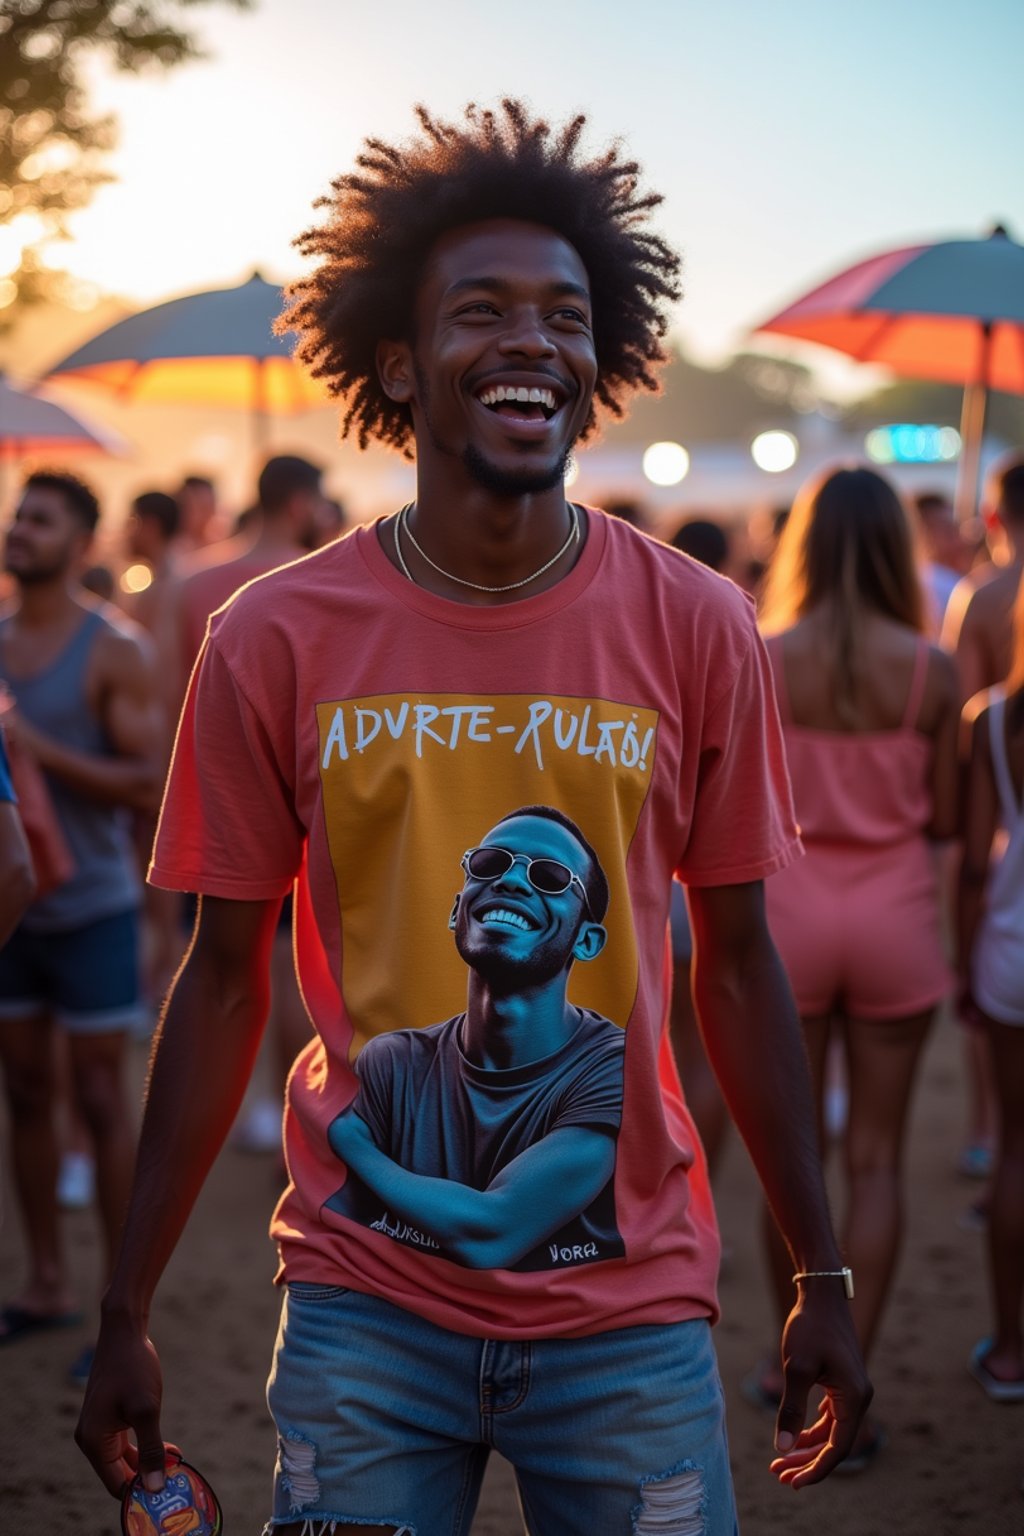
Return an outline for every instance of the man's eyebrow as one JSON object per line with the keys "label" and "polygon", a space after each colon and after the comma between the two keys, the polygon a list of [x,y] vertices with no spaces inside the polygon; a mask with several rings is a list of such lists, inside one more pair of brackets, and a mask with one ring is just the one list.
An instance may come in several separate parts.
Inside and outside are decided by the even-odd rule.
{"label": "man's eyebrow", "polygon": [[[506,279],[485,275],[468,277],[454,281],[446,291],[448,295],[456,295],[468,290],[484,290],[504,295],[510,293],[513,289],[514,285]],[[549,290],[553,295],[561,297],[576,297],[590,303],[590,291],[583,285],[567,280],[559,280],[549,284]]]}

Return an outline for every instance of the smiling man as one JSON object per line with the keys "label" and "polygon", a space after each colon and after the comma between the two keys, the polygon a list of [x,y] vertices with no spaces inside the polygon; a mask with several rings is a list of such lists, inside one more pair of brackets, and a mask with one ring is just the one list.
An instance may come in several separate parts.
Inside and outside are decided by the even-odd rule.
{"label": "smiling man", "polygon": [[[748,601],[728,582],[563,493],[570,452],[638,388],[654,388],[679,262],[646,222],[654,204],[617,148],[587,159],[579,118],[555,133],[513,101],[449,125],[420,112],[420,132],[405,145],[370,140],[301,244],[312,265],[281,322],[344,405],[343,429],[416,457],[415,503],[250,586],[214,619],[185,704],[150,879],[202,895],[194,944],[169,1002],[153,1064],[135,1192],[78,1439],[112,1493],[139,1464],[150,1487],[163,1478],[159,1373],[146,1326],[154,1288],[243,1094],[265,1017],[267,957],[282,895],[296,883],[296,956],[316,1035],[291,1072],[284,1129],[291,1182],[274,1216],[285,1298],[270,1391],[279,1436],[270,1529],[282,1536],[465,1536],[492,1446],[513,1462],[530,1536],[734,1536],[735,1512],[710,1324],[717,1318],[718,1241],[702,1153],[664,1042],[666,924],[673,876],[688,884],[695,940],[694,992],[711,1059],[794,1257],[794,1306],[782,1338],[786,1385],[776,1430],[775,1474],[795,1487],[821,1480],[848,1451],[869,1397],[824,1194],[803,1048],[791,997],[764,923],[762,880],[799,853],[768,664]],[[459,858],[466,879],[443,935]]]}
{"label": "smiling man", "polygon": [[614,1140],[621,1119],[624,1031],[601,1015],[569,1004],[566,993],[573,962],[594,960],[604,949],[608,886],[596,854],[574,823],[552,807],[534,806],[507,815],[461,862],[467,878],[449,919],[459,954],[470,970],[466,1010],[440,1025],[379,1036],[358,1057],[359,1095],[328,1130],[329,1142],[349,1169],[349,1179],[328,1205],[410,1245],[422,1246],[471,1267],[536,1270],[621,1256],[624,1250],[614,1222]]}

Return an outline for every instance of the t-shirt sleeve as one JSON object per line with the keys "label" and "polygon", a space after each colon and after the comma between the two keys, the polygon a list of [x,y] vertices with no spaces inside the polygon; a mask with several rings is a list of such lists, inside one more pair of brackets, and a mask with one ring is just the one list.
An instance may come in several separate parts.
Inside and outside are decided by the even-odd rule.
{"label": "t-shirt sleeve", "polygon": [[286,893],[300,869],[305,833],[294,809],[294,796],[269,733],[214,639],[208,644],[191,681],[177,737],[149,873],[149,882],[162,887],[237,900],[266,900]]}
{"label": "t-shirt sleeve", "polygon": [[0,732],[0,803],[14,803],[17,798],[13,787],[8,756],[2,734]]}
{"label": "t-shirt sleeve", "polygon": [[360,1085],[354,1104],[356,1110],[369,1126],[377,1145],[383,1149],[389,1146],[394,1115],[393,1084],[396,1069],[397,1037],[378,1036],[366,1043],[356,1060],[355,1069]]}
{"label": "t-shirt sleeve", "polygon": [[584,1065],[574,1076],[561,1096],[551,1130],[572,1126],[602,1130],[614,1135],[621,1125],[623,1093],[624,1031],[610,1024],[605,1040],[591,1046]]}
{"label": "t-shirt sleeve", "polygon": [[752,612],[743,618],[747,628],[736,671],[706,716],[702,732],[696,790],[689,837],[676,873],[688,885],[737,884],[761,879],[788,865],[801,851],[770,664]]}

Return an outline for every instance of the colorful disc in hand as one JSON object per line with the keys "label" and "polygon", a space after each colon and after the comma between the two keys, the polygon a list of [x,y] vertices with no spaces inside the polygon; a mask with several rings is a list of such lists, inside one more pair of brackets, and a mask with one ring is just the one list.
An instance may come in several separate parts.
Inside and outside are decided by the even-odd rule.
{"label": "colorful disc in hand", "polygon": [[164,1489],[150,1493],[142,1486],[141,1477],[137,1475],[126,1488],[122,1502],[121,1523],[124,1536],[221,1536],[222,1516],[219,1503],[210,1485],[193,1466],[168,1454]]}

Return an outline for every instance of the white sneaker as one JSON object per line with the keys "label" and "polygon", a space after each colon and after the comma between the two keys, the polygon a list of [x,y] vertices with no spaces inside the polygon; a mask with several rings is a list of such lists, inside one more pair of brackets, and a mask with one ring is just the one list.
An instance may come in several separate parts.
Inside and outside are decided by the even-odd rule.
{"label": "white sneaker", "polygon": [[84,1210],[92,1205],[95,1192],[95,1164],[93,1158],[86,1153],[72,1152],[62,1155],[57,1182],[57,1202],[60,1209],[67,1211]]}

